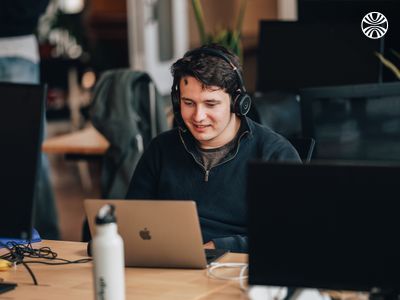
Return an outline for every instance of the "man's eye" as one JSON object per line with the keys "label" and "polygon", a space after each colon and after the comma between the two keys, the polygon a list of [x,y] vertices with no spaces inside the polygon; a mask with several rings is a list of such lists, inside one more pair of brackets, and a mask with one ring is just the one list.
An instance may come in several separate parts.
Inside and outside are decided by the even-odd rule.
{"label": "man's eye", "polygon": [[214,103],[207,103],[207,106],[210,107],[214,107],[218,104]]}
{"label": "man's eye", "polygon": [[192,106],[193,104],[193,102],[187,101],[183,101],[183,103],[187,106]]}

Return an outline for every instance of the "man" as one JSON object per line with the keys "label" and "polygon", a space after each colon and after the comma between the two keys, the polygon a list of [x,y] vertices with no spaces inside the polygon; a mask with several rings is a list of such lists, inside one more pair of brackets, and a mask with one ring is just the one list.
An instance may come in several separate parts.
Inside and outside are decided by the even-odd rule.
{"label": "man", "polygon": [[179,126],[158,136],[152,141],[140,160],[133,175],[127,195],[127,199],[166,199],[195,200],[197,205],[205,248],[219,248],[239,252],[247,252],[246,219],[246,166],[248,161],[254,159],[264,159],[272,161],[300,161],[298,154],[288,141],[270,129],[254,122],[245,116],[250,107],[250,98],[246,93],[242,80],[240,66],[238,58],[221,46],[209,45],[188,52],[171,67],[174,80],[171,94],[175,117]]}

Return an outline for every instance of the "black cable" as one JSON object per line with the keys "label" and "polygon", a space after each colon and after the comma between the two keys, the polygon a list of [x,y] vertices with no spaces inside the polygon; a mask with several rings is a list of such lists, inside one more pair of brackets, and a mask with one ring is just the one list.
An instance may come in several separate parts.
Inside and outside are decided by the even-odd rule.
{"label": "black cable", "polygon": [[25,262],[21,261],[22,265],[26,268],[32,279],[33,279],[34,285],[38,285],[37,279],[36,278],[34,274],[30,268]]}
{"label": "black cable", "polygon": [[9,252],[8,256],[7,254],[0,257],[0,258],[5,259],[11,262],[18,264],[18,263],[22,263],[30,275],[34,283],[34,285],[38,285],[37,279],[32,271],[23,261],[23,254],[21,257],[21,255],[17,250],[14,254],[13,249],[15,249],[15,245],[12,247],[9,246],[10,242],[6,244],[5,244],[1,242],[1,245],[5,247]]}
{"label": "black cable", "polygon": [[[5,259],[16,264],[21,264],[25,267],[32,278],[34,285],[39,285],[33,272],[28,265],[29,264],[61,265],[74,264],[86,263],[92,261],[92,258],[87,258],[75,260],[69,260],[57,257],[58,255],[56,252],[52,251],[50,247],[43,247],[36,249],[33,248],[31,243],[27,244],[20,245],[14,242],[9,242],[6,244],[0,242],[4,247],[8,249],[9,253],[4,255],[0,256],[0,258]],[[49,260],[54,262],[44,261],[40,261],[32,260],[24,261],[24,258],[35,258]]]}
{"label": "black cable", "polygon": [[87,259],[80,259],[73,261],[69,261],[69,260],[61,262],[56,263],[58,262],[51,263],[53,262],[39,261],[25,261],[26,264],[37,264],[54,265],[60,265],[75,264],[86,263],[91,261],[93,260],[89,258]]}

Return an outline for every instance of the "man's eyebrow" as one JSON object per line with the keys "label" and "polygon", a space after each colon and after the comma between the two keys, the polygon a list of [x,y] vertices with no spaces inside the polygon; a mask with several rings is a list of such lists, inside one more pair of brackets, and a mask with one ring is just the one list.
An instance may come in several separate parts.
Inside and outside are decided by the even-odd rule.
{"label": "man's eyebrow", "polygon": [[191,101],[195,101],[191,99],[186,97],[181,97],[181,100]]}
{"label": "man's eyebrow", "polygon": [[[217,104],[222,102],[220,101],[222,100],[212,99],[206,99],[208,100],[204,100],[204,102]],[[194,100],[190,98],[185,97],[181,97],[181,100],[184,101],[190,101],[194,102]]]}

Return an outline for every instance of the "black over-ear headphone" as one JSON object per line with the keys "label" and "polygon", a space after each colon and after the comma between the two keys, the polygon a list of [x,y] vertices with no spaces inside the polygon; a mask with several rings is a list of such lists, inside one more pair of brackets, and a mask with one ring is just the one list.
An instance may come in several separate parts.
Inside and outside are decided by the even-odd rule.
{"label": "black over-ear headphone", "polygon": [[[239,90],[233,96],[231,107],[231,111],[235,113],[238,116],[245,116],[249,112],[251,105],[251,98],[247,92],[245,88],[243,80],[239,70],[226,55],[222,52],[216,49],[208,48],[201,48],[190,51],[184,56],[186,57],[191,56],[197,54],[204,54],[217,57],[222,59],[226,61],[232,68],[236,75],[239,86]],[[179,125],[183,125],[183,122],[180,111],[179,83],[175,78],[171,90],[171,97],[174,115],[175,119]]]}

